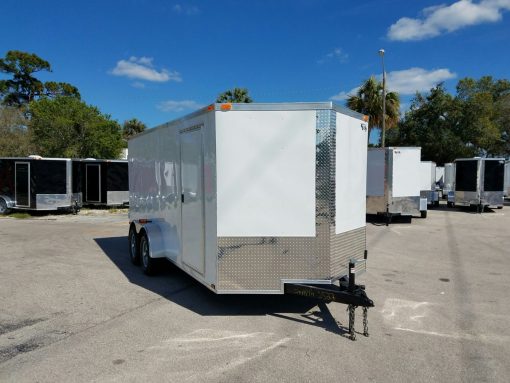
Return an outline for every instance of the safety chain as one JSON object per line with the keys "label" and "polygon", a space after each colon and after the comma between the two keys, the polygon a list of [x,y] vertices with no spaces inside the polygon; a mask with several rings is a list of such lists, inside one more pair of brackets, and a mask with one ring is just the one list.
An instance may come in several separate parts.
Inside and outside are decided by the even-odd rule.
{"label": "safety chain", "polygon": [[352,305],[348,305],[349,319],[349,329],[350,339],[354,341],[356,340],[355,327],[354,329],[355,317],[355,312],[356,306]]}
{"label": "safety chain", "polygon": [[368,309],[367,307],[363,307],[363,326],[364,330],[363,334],[366,338],[367,337],[369,336],[368,329]]}

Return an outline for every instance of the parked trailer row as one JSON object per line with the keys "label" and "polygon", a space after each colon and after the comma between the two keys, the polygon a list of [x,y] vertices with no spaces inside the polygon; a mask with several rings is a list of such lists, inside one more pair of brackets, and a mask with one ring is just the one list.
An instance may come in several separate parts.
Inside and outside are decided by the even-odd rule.
{"label": "parked trailer row", "polygon": [[14,158],[10,157],[0,158],[0,214],[5,214],[12,210],[26,210],[47,211],[66,210],[75,212],[84,205],[97,205],[110,206],[127,204],[129,200],[128,181],[128,161],[101,160],[89,159],[85,160],[64,158],[43,158],[36,155],[24,158]]}

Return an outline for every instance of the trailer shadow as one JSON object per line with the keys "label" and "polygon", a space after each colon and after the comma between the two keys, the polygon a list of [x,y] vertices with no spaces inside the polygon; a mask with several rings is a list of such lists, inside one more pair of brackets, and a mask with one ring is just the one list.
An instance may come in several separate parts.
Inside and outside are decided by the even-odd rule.
{"label": "trailer shadow", "polygon": [[127,237],[94,238],[94,240],[103,252],[111,261],[127,278],[132,283],[155,293],[170,301],[175,303],[202,316],[261,316],[268,315],[322,328],[326,331],[346,337],[348,336],[348,329],[334,318],[326,304],[315,300],[296,296],[286,295],[216,295],[197,281],[168,261],[162,260],[159,265],[157,275],[151,276],[144,275],[140,268],[132,264],[128,256]]}

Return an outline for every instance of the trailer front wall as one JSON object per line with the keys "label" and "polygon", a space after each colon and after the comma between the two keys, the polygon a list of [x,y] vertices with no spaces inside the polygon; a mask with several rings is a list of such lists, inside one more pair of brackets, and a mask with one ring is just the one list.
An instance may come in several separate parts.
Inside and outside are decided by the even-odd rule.
{"label": "trailer front wall", "polygon": [[391,162],[391,171],[389,175],[389,180],[392,198],[420,196],[420,181],[421,183],[420,172],[421,152],[420,148],[402,148],[396,147],[390,150]]}
{"label": "trailer front wall", "polygon": [[[263,112],[259,111],[255,114],[242,112],[217,112],[218,200],[218,233],[224,234],[218,236],[218,293],[245,292],[281,293],[285,282],[313,281],[324,282],[347,273],[348,262],[350,258],[361,259],[366,248],[365,237],[364,207],[356,211],[346,211],[345,204],[364,202],[366,167],[366,125],[358,118],[338,118],[334,110],[327,110]],[[253,199],[243,199],[243,193],[251,193],[250,187],[266,191],[271,206],[278,205],[276,217],[273,210],[259,204],[253,204]],[[220,224],[223,209],[232,209],[232,203],[235,211],[242,211],[249,215],[238,217],[230,216],[240,227],[230,226],[231,231],[224,231],[229,226]],[[284,228],[271,223],[267,228],[252,226],[253,231],[247,230],[256,222],[261,222],[257,208]],[[341,195],[337,208],[336,182],[353,183],[345,188],[344,192],[360,192],[355,196]],[[258,164],[252,163],[262,156],[268,156],[264,163],[264,172],[273,173],[273,177],[266,177],[257,172]],[[234,127],[240,129],[239,136],[229,144],[227,132],[236,135]],[[337,152],[339,161],[346,161],[336,176]],[[264,126],[268,130],[265,135],[258,136],[257,131]],[[340,224],[338,234],[335,225],[337,218]],[[363,177],[362,187],[358,185],[359,177]],[[224,145],[239,146],[225,149]],[[232,127],[221,132],[224,126]],[[347,219],[349,214],[353,214],[352,220]],[[243,132],[243,126],[251,127]],[[301,195],[297,200],[294,193]],[[293,220],[307,220],[298,223]],[[232,190],[236,185],[240,190]],[[253,216],[254,222],[248,222]],[[352,153],[354,158],[347,158]],[[354,171],[347,172],[347,167]]]}

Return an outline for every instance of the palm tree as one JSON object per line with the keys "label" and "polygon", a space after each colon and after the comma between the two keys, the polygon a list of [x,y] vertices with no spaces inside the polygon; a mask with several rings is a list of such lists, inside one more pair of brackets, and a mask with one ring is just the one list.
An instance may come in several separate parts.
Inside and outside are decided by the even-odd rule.
{"label": "palm tree", "polygon": [[144,131],[146,129],[146,125],[142,122],[139,120],[135,118],[133,118],[133,119],[125,121],[122,128],[123,138],[127,140],[128,139],[133,136]]}
{"label": "palm tree", "polygon": [[248,95],[248,89],[244,88],[236,88],[238,87],[228,90],[218,95],[216,102],[221,103],[227,102],[234,103],[249,103],[253,102],[252,98]]}
{"label": "palm tree", "polygon": [[[368,139],[371,132],[374,127],[381,127],[382,123],[382,94],[383,88],[382,83],[376,80],[374,76],[367,79],[358,90],[355,95],[350,95],[347,100],[347,107],[362,114],[369,116]],[[391,129],[397,125],[399,118],[400,100],[397,92],[386,92],[386,114],[385,119],[386,129]]]}

